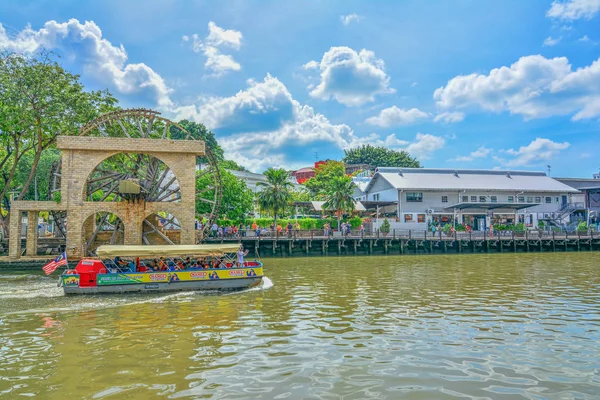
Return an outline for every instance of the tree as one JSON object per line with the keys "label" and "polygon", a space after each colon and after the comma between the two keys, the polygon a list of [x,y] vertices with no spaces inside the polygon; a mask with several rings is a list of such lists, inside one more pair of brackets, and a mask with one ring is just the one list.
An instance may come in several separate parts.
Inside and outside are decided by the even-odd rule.
{"label": "tree", "polygon": [[[222,185],[223,193],[220,212],[218,217],[234,220],[239,220],[244,218],[247,214],[253,210],[253,194],[244,181],[238,179],[231,173],[220,167],[220,172],[222,180]],[[207,174],[196,179],[196,188],[197,192],[203,192],[203,197],[211,199],[214,198],[214,190],[205,190],[212,185],[212,180]],[[199,215],[211,212],[212,205],[206,202],[196,201],[196,213]]]}
{"label": "tree", "polygon": [[241,171],[246,171],[248,170],[234,161],[232,160],[224,160],[218,163],[223,168],[230,170]]}
{"label": "tree", "polygon": [[345,177],[345,167],[343,163],[338,161],[330,160],[323,164],[320,164],[315,170],[315,176],[307,180],[304,184],[314,198],[323,198],[327,192],[328,193],[331,181],[336,177]]}
{"label": "tree", "polygon": [[[203,140],[208,148],[209,147],[216,159],[216,160],[220,162],[224,160],[224,152],[222,148],[218,143],[213,132],[209,131],[203,124],[183,119],[177,123],[189,132],[192,137],[197,140]],[[171,138],[176,139],[184,139],[184,133],[178,130],[173,129],[171,133]],[[202,157],[199,157],[199,163],[207,163],[206,158]]]}
{"label": "tree", "polygon": [[[52,53],[43,52],[34,57],[28,57],[12,53],[0,53],[0,132],[0,143],[3,149],[0,155],[0,168],[2,175],[0,182],[0,202],[4,199],[10,190],[19,189],[20,193],[16,200],[21,200],[28,193],[44,151],[54,146],[58,135],[75,134],[81,126],[105,112],[114,110],[117,100],[107,91],[85,91],[77,76],[66,71],[54,60]],[[15,175],[26,154],[31,159],[27,173],[15,183]]]}
{"label": "tree", "polygon": [[341,177],[334,177],[329,184],[329,188],[323,208],[326,209],[335,211],[337,217],[338,231],[340,230],[340,223],[341,217],[344,212],[348,212],[350,213],[354,211],[356,201],[353,197],[354,190],[353,183],[350,177],[343,176]]}
{"label": "tree", "polygon": [[345,154],[342,161],[347,164],[367,164],[376,167],[405,167],[420,168],[421,166],[417,160],[409,155],[410,154],[403,150],[397,151],[383,147],[373,146],[368,144],[352,149],[344,150]]}
{"label": "tree", "polygon": [[386,235],[389,234],[391,227],[391,225],[388,219],[386,218],[385,218],[381,225],[380,230],[383,234],[384,236],[388,236]]}
{"label": "tree", "polygon": [[259,182],[256,186],[262,186],[262,190],[258,192],[257,197],[258,203],[261,209],[272,211],[274,216],[274,224],[277,228],[277,217],[279,212],[285,210],[292,198],[291,190],[293,186],[289,179],[289,174],[283,169],[270,168],[264,172],[268,182]]}

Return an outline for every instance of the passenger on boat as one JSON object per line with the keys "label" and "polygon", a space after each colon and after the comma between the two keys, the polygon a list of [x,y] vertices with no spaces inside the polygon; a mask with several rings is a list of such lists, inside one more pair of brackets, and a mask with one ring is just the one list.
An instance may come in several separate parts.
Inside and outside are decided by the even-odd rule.
{"label": "passenger on boat", "polygon": [[236,254],[237,256],[237,266],[239,267],[243,267],[244,265],[244,256],[246,256],[248,254],[249,250],[244,251],[244,249],[243,245],[240,245],[240,247],[238,250]]}
{"label": "passenger on boat", "polygon": [[176,263],[175,270],[185,270],[185,267],[182,261],[180,260]]}

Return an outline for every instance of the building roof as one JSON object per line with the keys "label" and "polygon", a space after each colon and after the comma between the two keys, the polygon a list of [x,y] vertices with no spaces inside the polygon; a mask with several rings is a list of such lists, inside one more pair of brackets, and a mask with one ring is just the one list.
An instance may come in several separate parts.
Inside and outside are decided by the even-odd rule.
{"label": "building roof", "polygon": [[543,172],[482,170],[452,169],[397,168],[379,167],[375,174],[365,189],[367,192],[378,178],[382,178],[395,188],[405,190],[425,190],[448,191],[468,190],[495,191],[508,191],[577,193],[577,190],[556,180],[549,177]]}
{"label": "building roof", "polygon": [[587,190],[600,189],[600,179],[578,178],[554,178],[558,181],[576,189]]}

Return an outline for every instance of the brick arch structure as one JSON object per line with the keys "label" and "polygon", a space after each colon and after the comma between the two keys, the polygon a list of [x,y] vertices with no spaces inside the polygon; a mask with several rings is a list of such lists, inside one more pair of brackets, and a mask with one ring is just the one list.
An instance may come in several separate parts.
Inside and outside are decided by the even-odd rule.
{"label": "brick arch structure", "polygon": [[[198,140],[185,140],[75,136],[58,136],[57,147],[62,150],[61,193],[61,203],[49,201],[14,201],[11,207],[10,232],[13,239],[20,237],[22,212],[27,211],[32,219],[39,211],[51,210],[67,211],[67,220],[66,247],[68,258],[79,258],[84,256],[83,222],[93,213],[104,211],[120,216],[125,226],[124,245],[142,245],[142,225],[146,215],[160,211],[165,211],[177,216],[181,226],[180,244],[192,244],[196,243],[195,222],[195,176],[196,156],[206,156],[205,142]],[[82,197],[89,174],[105,159],[121,152],[147,154],[158,158],[166,164],[179,180],[181,199],[179,203],[149,202],[89,202]],[[34,254],[37,247],[37,224],[30,224],[27,235],[27,254]],[[21,241],[12,239],[9,244],[9,255],[13,258],[18,258],[21,254]]]}
{"label": "brick arch structure", "polygon": [[[96,162],[88,171],[81,171],[81,175],[86,174],[86,178],[81,187],[81,197],[84,202],[86,199],[86,185],[88,180],[90,176],[99,165],[106,160],[116,155],[129,153],[130,154],[143,154],[129,151],[118,151],[111,154],[105,155],[107,156],[96,163],[97,159],[93,159],[90,163]],[[179,179],[177,174],[174,169],[178,169],[178,165],[169,157],[161,153],[142,153],[151,156],[157,159],[162,162],[172,171],[176,178],[177,183],[179,184]],[[184,170],[179,172],[184,173]]]}

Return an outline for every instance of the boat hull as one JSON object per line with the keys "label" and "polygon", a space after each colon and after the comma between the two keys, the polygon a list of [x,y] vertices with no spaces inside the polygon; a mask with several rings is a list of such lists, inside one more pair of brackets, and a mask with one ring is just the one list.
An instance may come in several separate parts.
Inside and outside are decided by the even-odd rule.
{"label": "boat hull", "polygon": [[245,289],[257,286],[262,282],[262,277],[245,277],[247,278],[217,280],[197,281],[156,282],[152,283],[117,284],[102,286],[83,287],[71,286],[63,286],[64,293],[68,295],[77,294],[102,294],[135,293],[150,293],[207,290],[238,290]]}

